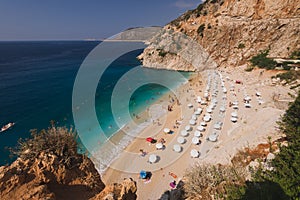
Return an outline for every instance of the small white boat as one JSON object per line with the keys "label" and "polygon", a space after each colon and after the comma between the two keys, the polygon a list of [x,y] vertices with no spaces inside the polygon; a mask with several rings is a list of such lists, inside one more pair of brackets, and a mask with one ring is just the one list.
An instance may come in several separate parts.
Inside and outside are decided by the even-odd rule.
{"label": "small white boat", "polygon": [[11,122],[5,125],[1,128],[0,132],[3,132],[7,130],[12,127],[15,123]]}

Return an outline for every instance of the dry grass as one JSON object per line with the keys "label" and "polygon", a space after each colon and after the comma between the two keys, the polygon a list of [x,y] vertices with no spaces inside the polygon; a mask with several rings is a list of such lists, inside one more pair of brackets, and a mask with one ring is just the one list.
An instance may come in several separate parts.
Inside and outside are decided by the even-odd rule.
{"label": "dry grass", "polygon": [[186,172],[185,177],[184,191],[185,191],[186,198],[193,199],[221,199],[225,198],[229,188],[233,186],[239,185],[243,185],[245,182],[245,174],[246,172],[244,168],[234,167],[230,166],[216,165],[204,165],[196,164],[193,168]]}

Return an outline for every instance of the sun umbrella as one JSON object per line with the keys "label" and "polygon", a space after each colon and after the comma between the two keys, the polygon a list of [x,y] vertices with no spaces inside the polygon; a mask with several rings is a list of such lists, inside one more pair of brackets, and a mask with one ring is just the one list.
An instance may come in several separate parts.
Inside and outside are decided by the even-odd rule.
{"label": "sun umbrella", "polygon": [[201,131],[205,131],[205,128],[204,127],[200,125],[201,126],[197,126],[197,130]]}
{"label": "sun umbrella", "polygon": [[181,133],[182,136],[187,136],[188,134],[189,133],[185,130],[182,130]]}
{"label": "sun umbrella", "polygon": [[151,163],[155,163],[157,160],[157,155],[153,154],[152,153],[149,157],[149,162]]}
{"label": "sun umbrella", "polygon": [[191,157],[195,158],[199,157],[199,153],[196,149],[192,149],[190,153]]}
{"label": "sun umbrella", "polygon": [[209,113],[213,112],[212,111],[212,109],[213,108],[210,107],[206,108],[206,111]]}
{"label": "sun umbrella", "polygon": [[247,96],[243,99],[246,101],[250,101],[251,99],[251,97],[249,96]]}
{"label": "sun umbrella", "polygon": [[199,138],[197,137],[193,137],[192,139],[192,143],[195,144],[199,144]]}
{"label": "sun umbrella", "polygon": [[200,115],[201,113],[201,112],[197,110],[197,111],[194,112],[194,115]]}
{"label": "sun umbrella", "polygon": [[176,144],[173,146],[173,150],[176,152],[180,152],[182,148],[181,147],[180,145]]}
{"label": "sun umbrella", "polygon": [[146,171],[142,170],[141,172],[140,170],[140,177],[143,179],[145,179],[147,175]]}
{"label": "sun umbrella", "polygon": [[231,117],[231,121],[233,122],[237,122],[237,118],[235,117]]}
{"label": "sun umbrella", "polygon": [[181,136],[177,138],[177,142],[181,144],[185,143],[186,140],[182,137]]}
{"label": "sun umbrella", "polygon": [[193,107],[193,106],[190,102],[187,106],[190,108]]}
{"label": "sun umbrella", "polygon": [[225,112],[226,110],[227,109],[223,106],[221,106],[220,109],[221,112]]}
{"label": "sun umbrella", "polygon": [[232,112],[231,115],[233,117],[237,117],[238,116],[237,112]]}
{"label": "sun umbrella", "polygon": [[208,139],[213,142],[216,142],[217,140],[217,135],[215,134],[211,134]]}
{"label": "sun umbrella", "polygon": [[196,121],[193,119],[192,118],[189,122],[189,124],[194,125],[196,124]]}
{"label": "sun umbrella", "polygon": [[234,109],[238,109],[238,105],[233,105],[232,108]]}
{"label": "sun umbrella", "polygon": [[145,141],[152,142],[154,139],[150,137],[149,137],[145,139],[147,140]]}
{"label": "sun umbrella", "polygon": [[194,136],[197,137],[201,137],[201,132],[199,131],[195,131]]}
{"label": "sun umbrella", "polygon": [[161,143],[157,143],[156,146],[157,149],[162,149],[163,148],[163,144]]}
{"label": "sun umbrella", "polygon": [[211,117],[209,116],[204,116],[203,120],[206,122],[209,122],[211,119]]}
{"label": "sun umbrella", "polygon": [[246,108],[251,108],[251,104],[247,103],[245,105]]}
{"label": "sun umbrella", "polygon": [[238,101],[233,101],[232,104],[234,105],[238,105]]}
{"label": "sun umbrella", "polygon": [[187,125],[186,127],[185,125],[185,130],[188,131],[192,130],[191,129],[191,126]]}
{"label": "sun umbrella", "polygon": [[203,126],[207,126],[206,122],[201,122],[200,125]]}
{"label": "sun umbrella", "polygon": [[196,115],[192,115],[192,118],[190,119],[197,120],[197,116]]}
{"label": "sun umbrella", "polygon": [[219,129],[217,130],[221,129],[221,125],[219,123],[215,123],[217,124],[214,124],[214,129]]}
{"label": "sun umbrella", "polygon": [[170,131],[170,129],[168,128],[164,128],[164,132],[167,133],[171,132]]}
{"label": "sun umbrella", "polygon": [[256,92],[256,96],[261,96],[261,93],[260,92]]}

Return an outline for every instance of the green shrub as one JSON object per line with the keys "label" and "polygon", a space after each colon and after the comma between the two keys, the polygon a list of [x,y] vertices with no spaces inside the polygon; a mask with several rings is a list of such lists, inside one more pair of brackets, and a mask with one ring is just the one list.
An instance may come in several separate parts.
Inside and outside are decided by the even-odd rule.
{"label": "green shrub", "polygon": [[16,148],[12,149],[12,153],[18,156],[23,159],[27,159],[32,160],[37,157],[38,157],[41,152],[54,154],[55,155],[66,161],[71,157],[77,155],[77,150],[76,133],[71,128],[70,130],[65,127],[56,127],[52,126],[47,129],[44,129],[38,132],[36,129],[31,130],[31,138],[24,140],[20,139]]}
{"label": "green shrub", "polygon": [[238,48],[238,49],[242,49],[245,48],[245,44],[243,43],[239,43]]}
{"label": "green shrub", "polygon": [[198,27],[197,32],[201,37],[203,37],[203,33],[205,29],[205,24],[202,24]]}
{"label": "green shrub", "polygon": [[256,66],[260,68],[264,68],[269,70],[274,69],[275,69],[277,63],[272,59],[268,58],[267,57],[267,56],[269,52],[269,50],[264,50],[266,51],[261,51],[258,55],[254,56],[250,59],[250,63],[251,62],[253,66]]}
{"label": "green shrub", "polygon": [[299,50],[293,51],[290,56],[290,58],[295,59],[300,59],[300,48]]}
{"label": "green shrub", "polygon": [[159,51],[158,55],[162,57],[165,57],[167,54],[167,52],[162,49],[157,50]]}

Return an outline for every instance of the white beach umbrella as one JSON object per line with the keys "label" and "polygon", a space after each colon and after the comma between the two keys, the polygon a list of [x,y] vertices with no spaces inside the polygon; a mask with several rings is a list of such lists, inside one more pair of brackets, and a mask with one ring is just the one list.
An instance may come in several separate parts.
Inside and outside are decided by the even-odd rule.
{"label": "white beach umbrella", "polygon": [[197,120],[197,116],[196,115],[192,115],[192,118],[190,119]]}
{"label": "white beach umbrella", "polygon": [[238,105],[238,101],[233,101],[232,104],[234,105]]}
{"label": "white beach umbrella", "polygon": [[205,115],[203,119],[205,122],[209,122],[211,119],[211,117],[207,115],[206,116]]}
{"label": "white beach umbrella", "polygon": [[196,121],[192,119],[189,121],[189,124],[194,125],[196,124]]}
{"label": "white beach umbrella", "polygon": [[187,137],[188,133],[186,130],[182,130],[181,133],[181,135],[185,137],[186,135]]}
{"label": "white beach umbrella", "polygon": [[176,144],[173,146],[173,150],[176,152],[181,152],[182,148],[180,145]]}
{"label": "white beach umbrella", "polygon": [[202,100],[201,103],[201,105],[206,105],[208,103],[206,101]]}
{"label": "white beach umbrella", "polygon": [[196,111],[198,111],[202,112],[203,109],[199,107],[198,107]]}
{"label": "white beach umbrella", "polygon": [[261,93],[260,92],[256,92],[256,96],[261,96]]}
{"label": "white beach umbrella", "polygon": [[251,108],[251,104],[250,103],[246,103],[245,106],[247,108]]}
{"label": "white beach umbrella", "polygon": [[205,128],[204,127],[200,125],[201,126],[197,126],[197,130],[201,131],[201,132],[205,131]]}
{"label": "white beach umbrella", "polygon": [[199,153],[196,149],[192,149],[190,153],[191,157],[194,158],[195,158],[199,157]]}
{"label": "white beach umbrella", "polygon": [[251,99],[251,97],[249,96],[247,96],[243,99],[246,101],[250,101]]}
{"label": "white beach umbrella", "polygon": [[201,132],[197,130],[196,132],[195,130],[194,136],[197,137],[201,137]]}
{"label": "white beach umbrella", "polygon": [[149,162],[151,163],[155,163],[157,160],[157,155],[153,154],[152,153],[149,157]]}
{"label": "white beach umbrella", "polygon": [[230,121],[231,120],[233,122],[237,122],[237,118],[235,117],[231,117]]}
{"label": "white beach umbrella", "polygon": [[190,102],[187,106],[190,108],[194,107],[193,106]]}
{"label": "white beach umbrella", "polygon": [[210,140],[208,141],[216,142],[217,140],[217,135],[215,134],[211,134],[208,139]]}
{"label": "white beach umbrella", "polygon": [[212,113],[212,108],[208,107],[207,109],[206,107],[206,111],[209,113]]}
{"label": "white beach umbrella", "polygon": [[181,144],[185,143],[186,141],[186,139],[180,136],[177,138],[177,142]]}
{"label": "white beach umbrella", "polygon": [[225,88],[223,88],[223,93],[227,93],[227,89]]}
{"label": "white beach umbrella", "polygon": [[157,143],[156,146],[157,149],[162,149],[163,148],[163,144],[161,143]]}
{"label": "white beach umbrella", "polygon": [[226,110],[227,109],[223,106],[221,106],[220,109],[221,112],[225,112]]}
{"label": "white beach umbrella", "polygon": [[207,126],[206,122],[201,122],[200,125],[205,127],[206,126]]}
{"label": "white beach umbrella", "polygon": [[194,115],[200,115],[201,113],[201,112],[197,110],[197,111],[194,112]]}
{"label": "white beach umbrella", "polygon": [[191,129],[191,127],[192,126],[189,125],[185,126],[185,130],[188,131],[192,130]]}
{"label": "white beach umbrella", "polygon": [[171,132],[170,131],[170,129],[168,128],[164,128],[164,132],[167,133]]}
{"label": "white beach umbrella", "polygon": [[197,145],[198,143],[199,145],[199,138],[197,137],[193,137],[192,139],[192,143]]}
{"label": "white beach umbrella", "polygon": [[232,108],[234,109],[238,109],[238,105],[233,105]]}
{"label": "white beach umbrella", "polygon": [[236,112],[232,112],[231,115],[233,117],[238,117],[238,113]]}
{"label": "white beach umbrella", "polygon": [[208,92],[205,92],[204,94],[204,98],[207,98],[209,96]]}
{"label": "white beach umbrella", "polygon": [[217,124],[214,124],[214,129],[218,129],[217,130],[221,129],[221,125],[219,123],[215,123]]}

